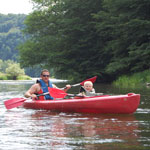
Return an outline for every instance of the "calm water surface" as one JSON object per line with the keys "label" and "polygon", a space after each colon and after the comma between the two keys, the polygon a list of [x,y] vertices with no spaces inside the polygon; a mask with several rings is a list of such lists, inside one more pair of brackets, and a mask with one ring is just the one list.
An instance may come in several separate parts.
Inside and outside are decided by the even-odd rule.
{"label": "calm water surface", "polygon": [[[3,150],[46,150],[113,150],[150,150],[150,88],[146,87],[138,87],[135,89],[127,89],[117,88],[110,85],[103,84],[95,84],[95,88],[97,92],[102,92],[108,94],[125,94],[131,92],[137,93],[141,94],[141,101],[139,107],[135,113],[127,115],[111,114],[90,114],[68,113],[56,113],[48,111],[40,110],[33,110],[21,108],[15,108],[10,110],[6,110],[3,102],[6,100],[17,97],[22,97],[25,92],[35,81],[0,81],[0,149]],[[57,82],[57,80],[52,81],[59,87],[63,87],[65,83]],[[72,88],[68,93],[78,93],[78,88]]]}

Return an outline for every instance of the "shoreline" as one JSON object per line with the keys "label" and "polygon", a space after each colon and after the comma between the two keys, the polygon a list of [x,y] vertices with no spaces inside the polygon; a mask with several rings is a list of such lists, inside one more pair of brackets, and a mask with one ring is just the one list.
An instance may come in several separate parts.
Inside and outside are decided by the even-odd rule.
{"label": "shoreline", "polygon": [[[5,84],[9,83],[13,84],[14,83],[26,83],[24,82],[31,83],[35,83],[37,79],[40,79],[38,78],[32,78],[32,80],[0,80],[0,84],[3,83],[7,83]],[[49,79],[54,83],[62,82],[66,82],[69,80],[57,79]]]}

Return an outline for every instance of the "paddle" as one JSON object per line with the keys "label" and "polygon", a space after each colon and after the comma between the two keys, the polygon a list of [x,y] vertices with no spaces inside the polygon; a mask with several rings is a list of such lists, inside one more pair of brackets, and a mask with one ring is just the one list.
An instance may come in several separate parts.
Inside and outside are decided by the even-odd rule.
{"label": "paddle", "polygon": [[[24,101],[29,100],[27,99],[32,99],[30,98],[14,98],[4,101],[4,104],[7,109],[11,109],[22,105]],[[46,95],[50,93],[48,92],[45,93],[37,95],[38,96]]]}
{"label": "paddle", "polygon": [[[39,96],[46,95],[50,93],[51,96],[55,98],[64,98],[66,96],[70,96],[74,97],[75,96],[82,97],[84,96],[80,96],[77,94],[68,94],[66,93],[62,90],[54,88],[48,88],[49,90],[50,91],[42,94],[36,95]],[[4,103],[4,104],[7,109],[11,109],[22,105],[24,102],[25,101],[29,99],[32,99],[30,98],[11,98],[13,99],[6,100]]]}
{"label": "paddle", "polygon": [[[71,87],[75,87],[80,85],[83,86],[84,84],[84,82],[89,81],[91,81],[93,83],[96,81],[97,77],[98,76],[95,76],[91,78],[85,80],[80,83],[72,85],[71,86]],[[63,88],[61,89],[63,89],[67,88],[65,87]]]}
{"label": "paddle", "polygon": [[[48,88],[50,95],[55,98],[64,98],[66,96],[75,97],[82,98],[86,97],[99,96],[104,96],[103,93],[91,93],[91,96],[85,96],[77,94],[73,94],[65,93],[63,90],[55,88]],[[81,92],[83,92],[83,89],[85,91],[84,87]]]}
{"label": "paddle", "polygon": [[64,92],[63,90],[55,88],[48,88],[49,90],[50,95],[55,98],[64,98],[66,96],[75,97],[75,96],[80,97],[84,98],[82,97],[85,97],[78,94],[69,94]]}
{"label": "paddle", "polygon": [[81,85],[83,86],[84,84],[84,82],[89,81],[91,81],[93,83],[96,81],[97,77],[98,76],[95,76],[91,78],[85,80],[80,83],[72,85],[71,86],[73,87]]}

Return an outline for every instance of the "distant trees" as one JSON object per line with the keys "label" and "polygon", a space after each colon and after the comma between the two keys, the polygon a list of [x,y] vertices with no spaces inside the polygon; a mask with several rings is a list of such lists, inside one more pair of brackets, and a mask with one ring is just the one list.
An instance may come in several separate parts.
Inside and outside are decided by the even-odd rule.
{"label": "distant trees", "polygon": [[20,64],[19,63],[15,63],[10,65],[8,66],[10,67],[6,68],[6,73],[10,75],[14,81],[15,80],[17,79],[17,76],[21,75],[25,75],[24,69],[22,69],[20,68]]}
{"label": "distant trees", "polygon": [[123,74],[130,74],[148,69],[150,65],[150,27],[150,0],[123,0],[82,0],[53,0],[49,1],[47,0],[43,1],[31,0],[37,4],[37,10],[28,16],[25,22],[26,26],[25,33],[30,34],[30,39],[20,46],[20,59],[23,66],[30,66],[40,64],[49,68],[53,68],[56,76],[72,79],[84,79],[91,76],[96,75],[100,76],[99,80],[111,81]]}
{"label": "distant trees", "polygon": [[24,69],[21,69],[19,63],[17,63],[18,59],[18,53],[17,46],[25,40],[25,38],[22,33],[21,31],[24,27],[25,26],[24,23],[23,23],[26,17],[26,15],[18,15],[10,14],[6,15],[0,14],[0,78],[3,79],[18,79],[16,78],[20,75],[25,75]]}
{"label": "distant trees", "polygon": [[[19,75],[25,75],[24,69],[21,69],[20,64],[11,60],[4,61],[0,59],[0,79],[11,79],[16,80]],[[2,78],[2,76],[7,76],[7,78]]]}
{"label": "distant trees", "polygon": [[27,36],[23,36],[22,32],[20,31],[24,29],[25,25],[24,26],[24,21],[26,17],[26,15],[22,14],[14,15],[16,14],[10,14],[6,15],[0,14],[0,58],[4,60],[6,60],[10,59],[16,61],[18,60],[18,51],[17,46],[21,43],[25,41],[26,37]]}
{"label": "distant trees", "polygon": [[[23,30],[25,26],[24,21],[26,17],[26,15],[22,14],[10,14],[6,15],[0,14],[0,59],[2,59],[4,61],[8,60],[12,60],[18,62],[19,62],[19,53],[18,48],[19,44],[23,43],[28,37],[28,36],[23,34],[22,31]],[[39,69],[41,69],[38,65],[37,66],[32,68],[26,67],[25,69],[25,73],[33,77],[38,76],[39,76]]]}

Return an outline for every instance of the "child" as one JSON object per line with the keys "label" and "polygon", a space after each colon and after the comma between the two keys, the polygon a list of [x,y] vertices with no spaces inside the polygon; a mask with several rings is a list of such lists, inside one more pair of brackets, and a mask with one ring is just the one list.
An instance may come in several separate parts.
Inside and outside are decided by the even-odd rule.
{"label": "child", "polygon": [[103,93],[95,93],[95,89],[93,87],[93,83],[91,81],[88,81],[84,82],[84,87],[83,85],[80,89],[80,91],[79,95],[86,96],[94,96],[103,95]]}
{"label": "child", "polygon": [[85,83],[84,81],[84,85],[85,86],[81,87],[80,91],[80,95],[87,96],[91,96],[95,95],[94,92],[95,94],[95,89],[93,87],[93,83],[90,81],[86,81]]}

